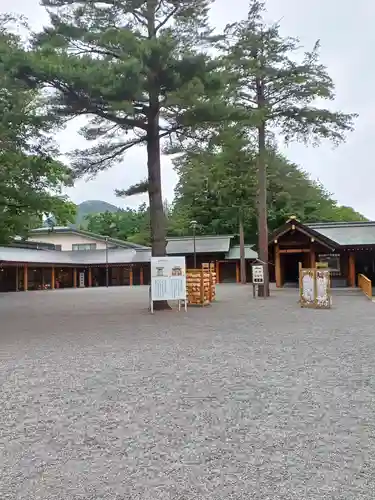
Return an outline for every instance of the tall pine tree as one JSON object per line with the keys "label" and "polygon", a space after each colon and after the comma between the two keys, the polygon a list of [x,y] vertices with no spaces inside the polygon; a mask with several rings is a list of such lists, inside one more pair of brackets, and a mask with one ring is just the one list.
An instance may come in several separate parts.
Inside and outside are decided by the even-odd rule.
{"label": "tall pine tree", "polygon": [[[325,67],[319,60],[319,43],[299,61],[300,45],[298,39],[281,36],[279,24],[268,25],[264,19],[265,8],[263,1],[251,0],[247,20],[228,26],[226,30],[226,40],[222,47],[226,54],[228,67],[231,71],[234,85],[233,100],[247,111],[250,118],[249,129],[254,133],[254,120],[256,124],[256,138],[258,146],[258,237],[259,257],[264,263],[268,262],[267,188],[267,175],[266,171],[268,134],[272,131],[280,134],[288,141],[318,142],[322,139],[328,139],[338,143],[345,139],[345,133],[352,130],[354,115],[331,111],[318,105],[316,99],[331,101],[334,99],[334,85]],[[268,266],[265,264],[265,292],[268,296]]]}
{"label": "tall pine tree", "polygon": [[195,126],[220,121],[227,116],[227,105],[220,91],[223,79],[216,60],[208,55],[207,47],[212,41],[207,18],[211,0],[42,0],[50,15],[51,26],[35,37],[32,51],[21,53],[7,64],[18,69],[17,76],[32,85],[52,88],[46,103],[50,113],[65,118],[86,115],[90,122],[80,131],[85,138],[96,142],[89,150],[74,152],[74,165],[77,176],[91,175],[108,168],[116,162],[121,162],[127,149],[144,143],[147,147],[148,189],[150,206],[152,246],[153,256],[164,256],[166,226],[161,188],[160,150],[163,137],[173,140],[193,133]]}

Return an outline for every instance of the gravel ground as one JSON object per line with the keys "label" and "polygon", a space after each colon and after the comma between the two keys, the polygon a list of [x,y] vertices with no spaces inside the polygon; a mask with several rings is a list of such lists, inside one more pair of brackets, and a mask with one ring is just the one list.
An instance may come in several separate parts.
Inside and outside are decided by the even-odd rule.
{"label": "gravel ground", "polygon": [[159,312],[152,316],[146,310],[148,289],[144,287],[19,293],[0,296],[0,500],[49,500],[130,499],[134,500],[239,499],[358,500],[375,498],[375,305],[356,293],[337,295],[332,311],[303,310],[298,308],[296,291],[277,291],[268,301],[251,299],[251,287],[221,285],[218,302],[209,308]]}

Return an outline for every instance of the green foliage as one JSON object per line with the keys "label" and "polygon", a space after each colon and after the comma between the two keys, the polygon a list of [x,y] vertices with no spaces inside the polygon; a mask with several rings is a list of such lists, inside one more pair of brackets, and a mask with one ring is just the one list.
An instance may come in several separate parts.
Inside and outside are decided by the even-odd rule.
{"label": "green foliage", "polygon": [[[243,215],[246,241],[255,244],[257,236],[257,215],[256,211],[257,181],[257,152],[246,140],[246,133],[237,128],[223,127],[222,131],[214,136],[206,147],[192,147],[174,160],[175,167],[179,175],[179,182],[176,189],[176,197],[172,219],[174,221],[173,230],[175,234],[190,234],[189,222],[195,219],[198,223],[197,232],[208,234],[238,234],[239,214]],[[349,207],[339,207],[322,185],[310,179],[308,174],[276,152],[270,152],[268,156],[267,182],[268,198],[268,221],[270,231],[282,225],[293,214],[302,222],[347,221],[366,219]]]}
{"label": "green foliage", "polygon": [[76,175],[92,175],[122,160],[126,151],[135,145],[146,144],[148,157],[148,187],[151,211],[151,226],[153,249],[157,254],[165,254],[165,224],[162,202],[160,170],[160,139],[168,137],[172,141],[193,134],[197,125],[216,123],[228,117],[228,105],[220,91],[224,83],[222,71],[216,59],[208,55],[207,46],[213,43],[207,21],[210,0],[107,0],[103,1],[83,0],[76,2],[69,0],[42,0],[50,15],[51,25],[34,37],[32,51],[17,50],[11,57],[0,53],[0,57],[10,73],[34,88],[50,89],[45,103],[49,116],[56,116],[56,124],[68,118],[85,115],[90,121],[80,132],[88,141],[95,141],[95,147],[72,153]]}
{"label": "green foliage", "polygon": [[[0,243],[7,243],[13,237],[17,235],[25,235],[30,228],[40,223],[45,214],[52,214],[58,220],[65,223],[74,219],[74,207],[62,193],[63,186],[70,185],[70,172],[66,167],[52,157],[54,150],[46,135],[47,125],[37,111],[37,95],[9,77],[0,63],[0,219]],[[18,39],[0,26],[0,50],[4,52],[15,50],[19,45]]]}
{"label": "green foliage", "polygon": [[87,200],[77,205],[77,214],[76,218],[75,223],[82,226],[86,230],[85,220],[88,215],[96,214],[104,212],[115,212],[119,211],[119,207],[101,200]]}
{"label": "green foliage", "polygon": [[149,211],[144,203],[136,210],[129,208],[115,212],[106,212],[87,215],[85,227],[88,231],[98,234],[145,245],[150,245]]}
{"label": "green foliage", "polygon": [[319,60],[319,42],[316,43],[312,50],[305,53],[301,60],[300,54],[301,48],[299,39],[281,36],[279,24],[267,24],[264,19],[265,9],[263,1],[251,0],[249,13],[246,20],[227,26],[225,42],[221,46],[226,55],[225,60],[231,75],[233,94],[232,98],[236,103],[247,111],[247,115],[251,118],[250,128],[254,128],[254,121],[258,126],[265,125],[266,129],[272,129],[289,141],[293,140],[317,143],[322,139],[328,139],[336,143],[343,141],[347,132],[353,130],[353,120],[356,115],[333,111],[318,104],[334,100],[334,84],[325,67]]}
{"label": "green foliage", "polygon": [[[264,2],[251,0],[248,19],[227,27],[224,36],[214,38],[206,20],[211,0],[42,0],[50,15],[50,25],[33,37],[27,49],[20,46],[17,39],[3,33],[0,45],[0,69],[7,81],[4,87],[22,88],[20,102],[13,102],[12,114],[14,125],[5,134],[11,153],[21,154],[26,163],[20,172],[35,171],[39,177],[46,167],[45,193],[51,193],[68,181],[64,167],[55,161],[56,153],[45,140],[45,125],[59,127],[72,117],[85,116],[88,120],[80,133],[95,146],[72,152],[75,176],[93,175],[123,160],[127,150],[133,146],[147,145],[148,177],[128,189],[116,191],[121,197],[148,191],[151,208],[133,212],[90,216],[91,231],[107,234],[111,227],[118,237],[149,242],[149,227],[154,255],[164,255],[166,229],[171,234],[187,234],[192,218],[200,222],[197,231],[212,233],[238,233],[239,213],[243,218],[248,240],[255,241],[257,215],[254,201],[257,195],[259,214],[266,212],[265,188],[268,187],[268,220],[271,229],[293,214],[304,220],[332,220],[342,217],[362,217],[349,208],[337,206],[324,189],[277,152],[272,134],[281,134],[287,141],[298,140],[315,143],[326,138],[338,144],[352,128],[354,115],[331,111],[319,104],[334,99],[334,85],[319,57],[319,43],[300,59],[298,39],[281,36],[279,26],[264,23]],[[162,139],[169,139],[169,150],[180,153],[175,162],[180,178],[174,210],[164,208],[161,187],[160,150]],[[59,199],[63,205],[66,201],[58,194],[54,198],[55,210]],[[30,100],[26,107],[22,101],[26,93]],[[8,158],[9,167],[21,163]],[[40,148],[30,147],[30,140]],[[212,47],[219,49],[213,57]],[[263,177],[267,163],[268,175]]]}

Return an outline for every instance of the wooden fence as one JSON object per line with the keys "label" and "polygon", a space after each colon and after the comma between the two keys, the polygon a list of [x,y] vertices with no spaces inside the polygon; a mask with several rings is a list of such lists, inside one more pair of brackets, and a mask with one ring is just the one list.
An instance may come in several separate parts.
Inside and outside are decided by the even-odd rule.
{"label": "wooden fence", "polygon": [[366,296],[370,299],[372,299],[372,281],[365,276],[366,275],[360,274],[358,276],[358,285]]}

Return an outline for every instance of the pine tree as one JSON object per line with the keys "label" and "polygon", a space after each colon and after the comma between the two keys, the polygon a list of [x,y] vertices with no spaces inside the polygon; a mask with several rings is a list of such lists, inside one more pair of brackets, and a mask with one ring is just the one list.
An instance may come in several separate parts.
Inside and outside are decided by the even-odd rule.
{"label": "pine tree", "polygon": [[[288,142],[293,140],[318,143],[322,139],[328,139],[338,143],[344,140],[346,132],[352,130],[354,115],[331,111],[317,105],[316,99],[332,101],[334,97],[334,85],[325,68],[319,61],[319,43],[317,42],[311,52],[306,52],[302,60],[298,61],[300,46],[298,38],[282,37],[279,24],[267,25],[264,20],[264,2],[257,0],[251,0],[248,18],[242,22],[227,26],[226,33],[227,37],[222,47],[226,54],[227,63],[232,74],[233,90],[233,101],[245,109],[250,118],[249,129],[253,135],[256,122],[256,138],[258,145],[258,236],[259,257],[264,263],[268,263],[267,192],[267,175],[266,171],[268,134],[274,132],[281,134]],[[265,292],[268,296],[268,266],[265,265]]]}
{"label": "pine tree", "polygon": [[18,68],[17,76],[32,85],[50,87],[55,91],[49,94],[47,104],[50,114],[65,118],[87,116],[91,120],[81,131],[85,138],[97,142],[91,149],[74,152],[74,165],[77,176],[91,175],[108,168],[116,162],[121,162],[127,150],[133,146],[145,144],[147,148],[148,188],[150,207],[152,251],[155,256],[165,255],[166,242],[165,238],[166,228],[161,187],[160,151],[162,138],[174,140],[193,134],[196,126],[221,120],[227,116],[227,105],[222,96],[223,76],[216,59],[208,55],[207,48],[213,41],[207,19],[211,0],[82,0],[74,2],[70,0],[42,0],[42,4],[48,9],[52,26],[35,37],[32,51],[19,54],[13,65]]}

